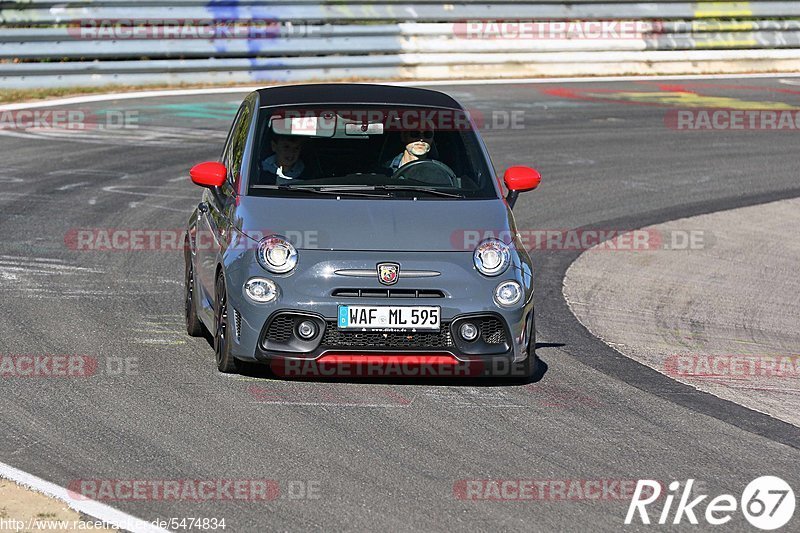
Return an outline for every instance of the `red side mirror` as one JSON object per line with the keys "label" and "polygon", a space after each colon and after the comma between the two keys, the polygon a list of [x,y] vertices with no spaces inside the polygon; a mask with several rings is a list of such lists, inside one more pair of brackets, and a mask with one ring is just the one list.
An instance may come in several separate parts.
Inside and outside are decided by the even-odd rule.
{"label": "red side mirror", "polygon": [[504,175],[504,182],[509,191],[508,195],[506,199],[512,209],[520,192],[529,191],[539,187],[541,180],[541,176],[539,172],[532,168],[524,166],[514,166],[507,169]]}
{"label": "red side mirror", "polygon": [[226,168],[223,164],[216,162],[205,162],[194,166],[190,171],[190,175],[193,182],[197,185],[205,187],[219,187],[223,185],[227,177],[227,172]]}
{"label": "red side mirror", "polygon": [[539,186],[542,178],[539,172],[532,168],[524,166],[514,166],[507,169],[504,176],[504,181],[509,191],[514,191],[521,192],[533,190]]}

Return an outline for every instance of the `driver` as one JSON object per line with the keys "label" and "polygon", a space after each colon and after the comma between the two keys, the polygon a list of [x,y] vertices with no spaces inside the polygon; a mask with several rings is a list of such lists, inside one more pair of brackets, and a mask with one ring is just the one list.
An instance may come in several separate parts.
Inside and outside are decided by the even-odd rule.
{"label": "driver", "polygon": [[306,138],[283,135],[277,136],[271,141],[271,146],[274,153],[262,162],[262,168],[270,178],[274,176],[276,186],[291,183],[296,179],[305,177],[304,172],[306,168],[301,156],[302,148]]}
{"label": "driver", "polygon": [[422,159],[427,159],[431,151],[434,137],[434,130],[421,130],[417,131],[401,131],[401,139],[405,147],[403,151],[385,165],[393,173],[403,166],[414,161]]}

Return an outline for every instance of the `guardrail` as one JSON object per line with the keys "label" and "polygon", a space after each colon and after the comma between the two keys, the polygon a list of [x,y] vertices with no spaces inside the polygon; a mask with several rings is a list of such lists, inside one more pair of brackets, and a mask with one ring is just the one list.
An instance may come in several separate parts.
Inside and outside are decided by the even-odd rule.
{"label": "guardrail", "polygon": [[47,0],[0,1],[0,88],[125,84],[238,83],[339,79],[382,79],[457,78],[707,72],[800,71],[800,2],[772,1],[746,2],[617,1],[579,0],[567,3],[527,1],[454,2],[419,0],[410,5],[403,0],[366,2],[283,0],[272,2],[260,0],[88,0],[64,3]]}

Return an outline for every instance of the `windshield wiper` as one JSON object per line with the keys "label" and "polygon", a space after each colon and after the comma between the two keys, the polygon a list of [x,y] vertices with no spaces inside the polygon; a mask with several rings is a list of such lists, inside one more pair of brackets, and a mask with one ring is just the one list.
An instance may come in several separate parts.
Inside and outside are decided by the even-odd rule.
{"label": "windshield wiper", "polygon": [[457,198],[464,198],[464,195],[457,193],[451,193],[430,187],[408,186],[381,186],[381,190],[393,191],[394,190],[402,191],[421,192],[444,197]]}
{"label": "windshield wiper", "polygon": [[330,190],[304,186],[274,185],[253,185],[252,187],[256,189],[266,190],[293,191],[305,192],[333,196],[338,196],[342,195],[366,197],[388,197],[388,194],[372,194],[365,192],[373,189],[365,189],[363,190],[359,188],[353,189]]}
{"label": "windshield wiper", "polygon": [[319,190],[322,192],[334,192],[357,191],[385,191],[387,192],[398,191],[419,192],[439,196],[453,198],[464,198],[462,194],[452,193],[429,187],[404,186],[384,185],[371,185],[369,186],[344,186],[338,187],[334,186],[324,187]]}

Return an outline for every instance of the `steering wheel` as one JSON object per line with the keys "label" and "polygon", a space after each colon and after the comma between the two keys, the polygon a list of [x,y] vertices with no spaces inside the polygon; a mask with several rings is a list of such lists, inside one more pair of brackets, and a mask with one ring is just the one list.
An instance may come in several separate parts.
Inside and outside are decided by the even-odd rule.
{"label": "steering wheel", "polygon": [[446,185],[450,187],[457,187],[457,179],[453,170],[445,164],[439,161],[430,159],[418,159],[402,166],[395,171],[391,177],[393,179],[406,179],[427,185]]}

